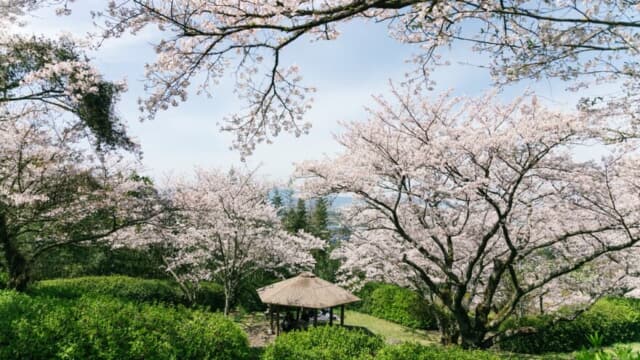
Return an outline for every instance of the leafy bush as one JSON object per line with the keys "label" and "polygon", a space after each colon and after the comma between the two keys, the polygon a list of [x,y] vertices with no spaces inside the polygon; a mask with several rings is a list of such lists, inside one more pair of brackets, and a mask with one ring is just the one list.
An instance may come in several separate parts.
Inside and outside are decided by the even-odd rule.
{"label": "leafy bush", "polygon": [[176,286],[170,282],[162,280],[157,280],[133,278],[125,276],[94,276],[92,277],[85,277],[61,279],[45,280],[34,283],[29,289],[29,293],[36,296],[45,296],[70,299],[79,298],[83,296],[101,296],[105,295],[125,300],[148,302],[161,302],[177,304],[183,304],[186,300],[181,290]]}
{"label": "leafy bush", "polygon": [[186,308],[128,302],[113,298],[95,296],[76,299],[66,299],[46,297],[33,297],[9,291],[1,291],[0,296],[0,358],[6,359],[164,359],[245,359],[250,355],[247,337],[237,325],[220,315]]}
{"label": "leafy bush", "polygon": [[46,257],[41,257],[33,263],[30,274],[33,279],[38,280],[90,276],[122,275],[134,277],[166,279],[170,279],[170,275],[162,269],[162,248],[154,247],[146,249],[114,248],[107,244],[101,243],[72,247],[60,247],[51,250]]}
{"label": "leafy bush", "polygon": [[334,326],[321,326],[302,331],[295,331],[279,336],[274,343],[268,346],[262,356],[262,360],[298,360],[302,359],[309,360],[358,360],[373,359],[374,354],[384,346],[382,338],[363,331]]}
{"label": "leafy bush", "polygon": [[367,284],[358,294],[362,301],[357,307],[356,310],[415,329],[435,329],[437,325],[432,315],[430,304],[414,291],[394,285],[372,282]]}
{"label": "leafy bush", "polygon": [[585,349],[577,353],[574,357],[578,360],[640,360],[640,352],[636,352],[631,348],[627,346],[616,346],[612,349],[606,350],[602,348],[603,338],[597,331],[587,337],[591,345],[591,349]]}
{"label": "leafy bush", "polygon": [[195,301],[197,305],[203,306],[213,311],[222,310],[224,307],[225,299],[224,292],[224,288],[219,284],[211,282],[201,282],[197,291],[195,295]]}
{"label": "leafy bush", "polygon": [[[188,305],[188,301],[179,287],[172,282],[164,280],[141,279],[124,276],[96,276],[94,277],[85,277],[64,279],[44,280],[33,284],[29,289],[29,293],[36,296],[45,296],[69,299],[78,298],[84,296],[109,296],[125,300],[140,302],[161,302],[171,304],[179,304]],[[220,285],[213,283],[202,283],[196,294],[196,304],[215,310],[223,309],[224,304],[224,292]]]}
{"label": "leafy bush", "polygon": [[376,355],[375,360],[498,360],[503,358],[491,352],[485,351],[477,351],[465,350],[455,347],[426,346],[415,343],[404,343],[400,345],[391,345],[384,348]]}
{"label": "leafy bush", "polygon": [[[283,279],[276,277],[273,273],[263,270],[258,270],[242,281],[235,298],[232,303],[232,306],[236,307],[240,310],[246,312],[262,312],[266,310],[266,306],[260,299],[256,291],[256,289],[272,284]],[[291,273],[290,276],[298,275]]]}
{"label": "leafy bush", "polygon": [[616,346],[615,348],[608,350],[599,349],[583,350],[579,352],[575,355],[575,360],[640,360],[640,352],[635,351],[631,348],[627,346]]}
{"label": "leafy bush", "polygon": [[4,289],[7,286],[9,278],[8,273],[0,270],[0,289]]}
{"label": "leafy bush", "polygon": [[590,309],[571,321],[555,320],[550,316],[542,316],[528,317],[512,320],[503,324],[503,329],[516,329],[526,327],[536,329],[526,334],[516,336],[503,341],[498,345],[501,349],[515,352],[526,353],[561,352],[573,351],[590,346],[587,334],[599,333],[602,337],[602,345],[607,345],[617,342],[627,342],[640,341],[640,300],[621,298],[606,298],[599,301]]}

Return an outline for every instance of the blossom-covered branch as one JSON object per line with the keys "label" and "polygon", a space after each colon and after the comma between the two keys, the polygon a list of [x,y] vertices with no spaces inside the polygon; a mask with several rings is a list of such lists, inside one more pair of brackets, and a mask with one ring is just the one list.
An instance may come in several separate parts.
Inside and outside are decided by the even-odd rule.
{"label": "blossom-covered branch", "polygon": [[[152,91],[151,96],[141,101],[141,108],[149,115],[185,100],[192,81],[202,79],[197,90],[206,92],[230,69],[236,73],[236,91],[246,104],[246,110],[229,117],[222,128],[236,133],[234,147],[244,155],[250,154],[258,143],[270,140],[284,130],[300,135],[309,129],[303,117],[310,104],[309,94],[314,88],[302,84],[297,67],[282,68],[283,49],[304,38],[314,41],[335,39],[339,34],[337,26],[358,18],[387,23],[392,37],[404,42],[418,45],[422,49],[415,58],[417,78],[428,78],[433,66],[439,64],[439,49],[457,42],[470,43],[474,51],[489,55],[489,68],[496,82],[501,84],[528,78],[553,77],[575,81],[571,86],[576,89],[586,86],[589,78],[597,82],[622,80],[627,84],[625,95],[635,95],[638,82],[638,45],[640,22],[637,4],[629,2],[591,1],[587,2],[503,0],[498,1],[342,0],[222,1],[168,0],[119,0],[110,2],[107,9],[95,13],[104,20],[104,37],[117,37],[126,32],[137,33],[150,24],[167,33],[156,46],[157,59],[147,67],[148,86]],[[628,98],[615,93],[615,103]],[[624,104],[635,107],[636,100]]]}
{"label": "blossom-covered branch", "polygon": [[[637,283],[637,245],[640,239],[638,156],[633,150],[638,144],[630,139],[624,144],[608,142],[613,119],[587,113],[567,114],[546,109],[530,97],[519,98],[508,104],[500,104],[493,93],[480,98],[457,98],[445,95],[430,102],[424,94],[410,89],[395,92],[395,101],[380,99],[368,122],[347,124],[347,133],[339,138],[345,151],[338,158],[300,163],[298,170],[302,188],[310,194],[350,193],[357,199],[348,213],[353,234],[333,255],[343,259],[344,281],[359,281],[357,274],[364,274],[367,279],[385,280],[408,286],[415,284],[433,295],[444,310],[441,315],[455,320],[456,329],[442,329],[444,341],[454,341],[460,335],[463,345],[470,347],[489,346],[499,333],[500,326],[522,302],[549,288],[556,294],[561,288],[570,290],[572,297],[560,299],[561,304],[587,302],[590,298]],[[574,155],[575,147],[596,144],[609,149],[611,155],[600,162],[577,160]],[[590,268],[599,275],[589,276]]]}
{"label": "blossom-covered branch", "polygon": [[152,185],[136,174],[136,169],[119,155],[112,153],[95,152],[86,147],[84,130],[74,126],[64,127],[58,119],[49,119],[36,112],[37,117],[24,116],[16,119],[0,121],[0,240],[9,274],[9,286],[23,291],[30,279],[30,269],[38,259],[58,247],[110,239],[116,236],[121,229],[141,223],[161,212]]}
{"label": "blossom-covered branch", "polygon": [[83,127],[89,130],[97,148],[108,149],[119,147],[129,150],[137,150],[136,146],[127,135],[124,126],[116,115],[115,104],[120,93],[126,89],[125,84],[105,81],[101,75],[91,64],[75,41],[68,37],[62,37],[56,40],[52,40],[40,37],[27,37],[18,35],[2,34],[0,38],[0,112],[0,119],[12,117],[31,116],[35,112],[43,113],[47,112],[74,116],[77,120],[77,126]]}
{"label": "blossom-covered branch", "polygon": [[305,233],[291,235],[285,231],[277,215],[277,209],[268,203],[269,186],[255,179],[252,173],[235,170],[225,174],[217,170],[196,170],[195,181],[177,180],[168,186],[166,194],[172,210],[153,224],[130,236],[146,243],[159,243],[172,251],[166,258],[167,270],[181,285],[188,294],[203,280],[214,280],[224,286],[225,296],[225,315],[229,312],[240,285],[257,270],[280,274],[312,269],[315,262],[310,250],[324,247],[323,241]]}

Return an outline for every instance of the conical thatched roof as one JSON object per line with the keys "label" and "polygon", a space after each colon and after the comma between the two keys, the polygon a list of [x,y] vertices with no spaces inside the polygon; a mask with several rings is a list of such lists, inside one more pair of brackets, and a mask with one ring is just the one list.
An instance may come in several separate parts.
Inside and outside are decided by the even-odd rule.
{"label": "conical thatched roof", "polygon": [[318,278],[313,274],[308,272],[304,272],[295,277],[278,282],[264,287],[257,290],[259,297],[263,303],[268,304],[318,309],[331,307],[360,301],[360,299],[344,289],[325,280]]}

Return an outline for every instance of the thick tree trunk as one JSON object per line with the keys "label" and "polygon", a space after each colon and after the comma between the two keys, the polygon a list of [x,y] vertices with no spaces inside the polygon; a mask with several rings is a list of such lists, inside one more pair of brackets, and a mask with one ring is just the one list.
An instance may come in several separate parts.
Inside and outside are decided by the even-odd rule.
{"label": "thick tree trunk", "polygon": [[467,309],[460,307],[454,312],[442,307],[434,312],[441,338],[440,341],[443,345],[452,345],[459,344],[465,348],[483,348],[487,346],[485,339],[487,333],[485,324],[474,324],[468,314]]}
{"label": "thick tree trunk", "polygon": [[8,281],[7,287],[19,291],[25,291],[30,279],[29,278],[29,274],[28,263],[26,259],[19,251],[10,237],[5,216],[0,213],[0,242],[2,245],[8,269],[9,280]]}
{"label": "thick tree trunk", "polygon": [[435,319],[437,327],[440,332],[440,341],[442,345],[453,345],[458,343],[460,332],[459,334],[458,326],[452,314],[445,306],[441,304],[436,304],[432,299],[431,314]]}
{"label": "thick tree trunk", "polygon": [[478,328],[473,328],[467,325],[462,324],[452,319],[448,319],[454,321],[439,321],[438,324],[440,332],[440,342],[444,345],[453,345],[460,344],[463,348],[470,349],[474,349],[485,348],[487,344],[485,341],[486,331],[483,330],[483,327]]}
{"label": "thick tree trunk", "polygon": [[443,345],[453,345],[458,344],[459,338],[459,333],[456,329],[452,329],[448,328],[450,329],[442,329],[441,332],[440,343]]}
{"label": "thick tree trunk", "polygon": [[9,269],[9,279],[7,284],[8,288],[16,290],[21,292],[25,291],[30,280],[28,268],[27,263],[24,257],[19,253],[15,253],[11,254],[7,253],[7,249],[5,246],[5,251]]}
{"label": "thick tree trunk", "polygon": [[440,341],[442,345],[451,345],[458,344],[459,337],[460,333],[457,325],[453,319],[449,317],[445,316],[437,316],[437,325],[440,332]]}
{"label": "thick tree trunk", "polygon": [[457,313],[456,320],[460,332],[461,346],[466,349],[478,349],[487,347],[485,341],[485,337],[487,334],[486,323],[481,320],[487,320],[482,317],[476,317],[473,321],[467,314],[466,309]]}
{"label": "thick tree trunk", "polygon": [[470,329],[466,331],[461,331],[461,346],[466,349],[476,349],[485,348],[485,343],[484,339],[486,334],[486,331],[475,329]]}

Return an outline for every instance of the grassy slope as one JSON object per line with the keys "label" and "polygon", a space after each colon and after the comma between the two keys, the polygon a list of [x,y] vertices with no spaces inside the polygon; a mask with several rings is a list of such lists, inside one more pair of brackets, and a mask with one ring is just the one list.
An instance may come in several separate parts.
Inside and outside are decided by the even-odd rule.
{"label": "grassy slope", "polygon": [[345,325],[364,327],[376,334],[383,336],[388,343],[397,343],[409,341],[419,342],[426,345],[439,343],[439,333],[432,331],[414,330],[392,322],[354,311],[345,311]]}
{"label": "grassy slope", "polygon": [[629,346],[632,350],[640,352],[640,342],[636,343],[632,343],[624,344],[622,345]]}

